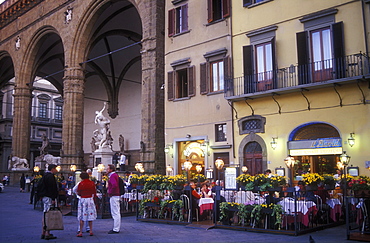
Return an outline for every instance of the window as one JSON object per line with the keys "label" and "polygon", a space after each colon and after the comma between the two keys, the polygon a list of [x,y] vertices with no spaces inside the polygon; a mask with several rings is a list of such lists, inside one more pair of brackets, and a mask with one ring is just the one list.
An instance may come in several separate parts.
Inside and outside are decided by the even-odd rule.
{"label": "window", "polygon": [[221,20],[225,18],[230,16],[230,0],[208,0],[208,23],[210,23],[216,21]]}
{"label": "window", "polygon": [[275,42],[273,38],[267,42],[259,44],[247,46],[243,46],[243,65],[245,80],[245,92],[249,93],[269,90],[274,88],[273,81],[275,74],[275,64],[274,66],[275,58],[274,48]]}
{"label": "window", "polygon": [[206,58],[207,62],[200,64],[200,94],[206,94],[214,92],[222,92],[224,89],[225,79],[231,78],[231,58],[225,54],[227,54],[227,48],[222,48],[216,50],[210,51],[203,55]]}
{"label": "window", "polygon": [[227,127],[226,123],[222,124],[216,124],[215,127],[215,141],[218,142],[227,141],[226,133],[227,131]]}
{"label": "window", "polygon": [[250,5],[266,1],[268,0],[243,0],[243,6],[246,7]]}
{"label": "window", "polygon": [[186,31],[188,31],[188,4],[186,4],[179,7],[172,9],[168,11],[168,36],[170,37],[176,34],[182,33]]}
{"label": "window", "polygon": [[55,120],[62,120],[62,105],[56,105],[55,108]]}
{"label": "window", "polygon": [[195,70],[194,66],[190,66],[190,67],[185,68],[174,71],[168,72],[168,100],[171,100],[185,98],[189,98],[195,95],[194,74]]}
{"label": "window", "polygon": [[210,66],[211,70],[210,69],[211,79],[211,92],[220,91],[224,89],[224,62],[222,61],[215,61],[217,62],[212,62]]}
{"label": "window", "polygon": [[265,128],[266,118],[258,115],[251,115],[253,116],[249,116],[241,118],[238,122],[239,132],[239,134],[248,134],[253,132],[254,133],[263,133],[265,132]]}
{"label": "window", "polygon": [[47,118],[47,103],[42,103],[41,101],[39,104],[39,108],[38,117],[41,118]]}

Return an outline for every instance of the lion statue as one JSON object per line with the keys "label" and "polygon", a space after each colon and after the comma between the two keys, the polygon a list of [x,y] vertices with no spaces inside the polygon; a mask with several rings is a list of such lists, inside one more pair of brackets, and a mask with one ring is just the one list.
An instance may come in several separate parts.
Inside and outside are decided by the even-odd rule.
{"label": "lion statue", "polygon": [[46,154],[43,159],[49,164],[54,164],[59,165],[61,160],[61,157],[56,157],[50,154]]}
{"label": "lion statue", "polygon": [[15,156],[14,155],[11,159],[12,163],[14,163],[11,169],[14,170],[25,170],[29,169],[29,165],[28,164],[27,159],[20,158]]}

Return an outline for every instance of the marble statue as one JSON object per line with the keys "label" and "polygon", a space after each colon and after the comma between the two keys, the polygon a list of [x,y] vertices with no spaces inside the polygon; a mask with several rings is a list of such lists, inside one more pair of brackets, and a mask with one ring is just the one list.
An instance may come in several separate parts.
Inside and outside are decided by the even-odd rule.
{"label": "marble statue", "polygon": [[123,153],[124,153],[124,138],[121,133],[119,136],[119,144],[120,152]]}
{"label": "marble statue", "polygon": [[27,170],[29,169],[29,165],[28,164],[27,159],[20,158],[15,156],[14,155],[11,159],[11,160],[14,164],[12,166],[11,170]]}
{"label": "marble statue", "polygon": [[48,150],[50,147],[49,140],[45,133],[42,136],[42,144],[40,148],[39,146],[40,154],[40,155],[44,155],[47,154]]}
{"label": "marble statue", "polygon": [[110,124],[110,120],[103,115],[103,111],[104,111],[106,106],[106,102],[104,102],[104,105],[101,111],[96,111],[95,122],[95,124],[99,125],[100,128],[94,131],[94,136],[97,141],[98,147],[98,149],[109,147],[109,142],[107,138]]}
{"label": "marble statue", "polygon": [[59,165],[61,161],[61,157],[56,157],[50,154],[46,154],[46,156],[45,154],[43,160],[49,164],[54,164]]}

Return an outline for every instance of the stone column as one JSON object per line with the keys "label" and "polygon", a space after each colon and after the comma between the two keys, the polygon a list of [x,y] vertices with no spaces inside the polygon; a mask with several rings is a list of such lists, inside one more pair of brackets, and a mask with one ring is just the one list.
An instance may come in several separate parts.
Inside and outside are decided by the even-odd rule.
{"label": "stone column", "polygon": [[142,4],[150,4],[151,6],[139,6],[144,10],[141,14],[143,18],[142,60],[142,105],[141,146],[140,159],[144,164],[146,171],[148,167],[155,173],[165,174],[164,143],[164,90],[161,90],[161,87],[164,82],[164,18],[164,1],[159,0],[155,2],[156,6],[152,6],[153,2],[142,2]]}
{"label": "stone column", "polygon": [[14,106],[12,136],[12,155],[21,158],[26,158],[29,163],[30,143],[30,133],[31,117],[31,113],[32,93],[30,88],[21,84],[17,84],[14,89]]}
{"label": "stone column", "polygon": [[62,148],[61,152],[62,162],[62,171],[69,171],[71,164],[75,164],[80,170],[83,158],[83,134],[84,90],[84,75],[81,67],[74,67],[72,68],[66,68],[64,79],[64,95],[63,118],[62,141]]}

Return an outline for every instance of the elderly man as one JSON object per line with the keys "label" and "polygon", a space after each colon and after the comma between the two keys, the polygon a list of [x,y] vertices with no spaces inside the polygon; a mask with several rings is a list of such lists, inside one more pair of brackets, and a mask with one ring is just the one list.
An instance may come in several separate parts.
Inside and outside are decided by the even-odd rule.
{"label": "elderly man", "polygon": [[121,221],[120,206],[120,201],[121,199],[119,185],[119,178],[118,174],[115,173],[116,167],[112,164],[108,164],[107,171],[109,179],[108,181],[108,185],[107,192],[108,190],[108,195],[110,198],[110,204],[111,214],[114,221],[113,229],[108,232],[108,234],[118,234],[120,230]]}

